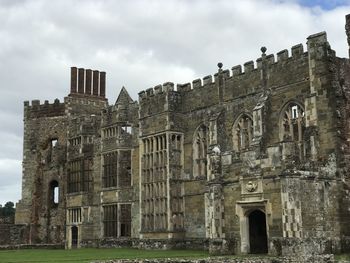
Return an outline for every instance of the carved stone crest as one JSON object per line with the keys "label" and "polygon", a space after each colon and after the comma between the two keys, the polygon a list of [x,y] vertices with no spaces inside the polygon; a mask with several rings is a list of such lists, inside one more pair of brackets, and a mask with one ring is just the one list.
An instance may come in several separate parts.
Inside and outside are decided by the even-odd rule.
{"label": "carved stone crest", "polygon": [[251,181],[249,181],[246,185],[245,187],[248,192],[255,192],[257,189],[257,184]]}

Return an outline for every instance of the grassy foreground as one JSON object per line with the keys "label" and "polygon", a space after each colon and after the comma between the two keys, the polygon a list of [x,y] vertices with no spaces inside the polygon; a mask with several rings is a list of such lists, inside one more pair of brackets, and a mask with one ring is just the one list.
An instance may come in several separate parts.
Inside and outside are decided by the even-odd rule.
{"label": "grassy foreground", "polygon": [[99,248],[101,249],[90,248],[88,249],[76,249],[72,250],[50,249],[34,249],[12,250],[0,250],[0,262],[30,262],[34,263],[47,262],[90,262],[96,260],[121,259],[133,259],[138,258],[142,259],[157,258],[195,258],[208,257],[209,255],[207,251],[187,250],[144,250],[120,248],[110,249]]}

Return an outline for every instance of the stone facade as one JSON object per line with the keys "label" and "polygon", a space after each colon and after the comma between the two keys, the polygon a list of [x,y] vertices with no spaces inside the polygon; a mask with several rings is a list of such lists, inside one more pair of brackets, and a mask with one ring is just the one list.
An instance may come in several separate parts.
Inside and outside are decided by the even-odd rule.
{"label": "stone facade", "polygon": [[[110,106],[105,96],[105,72],[71,68],[71,91],[62,103],[57,100],[52,104],[35,101],[24,103],[24,140],[22,198],[16,206],[16,223],[28,225],[30,243],[63,244],[67,247],[130,246],[144,248],[206,248],[213,254],[267,253],[274,255],[337,253],[349,250],[350,236],[349,159],[350,121],[350,63],[348,58],[339,58],[331,48],[324,32],[307,37],[307,50],[300,44],[292,47],[291,54],[285,49],[275,55],[267,54],[264,47],[260,58],[229,70],[223,70],[221,62],[217,73],[189,83],[176,85],[168,82],[140,92],[138,101],[133,101],[124,87],[115,102]],[[347,34],[349,38],[350,16],[347,16]]]}

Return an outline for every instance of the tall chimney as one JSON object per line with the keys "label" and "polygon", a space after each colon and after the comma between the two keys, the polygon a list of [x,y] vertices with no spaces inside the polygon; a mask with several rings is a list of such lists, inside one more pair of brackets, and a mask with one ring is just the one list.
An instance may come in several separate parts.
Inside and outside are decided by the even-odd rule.
{"label": "tall chimney", "polygon": [[76,93],[77,91],[77,68],[75,67],[71,67],[71,88],[70,93]]}
{"label": "tall chimney", "polygon": [[346,18],[345,16],[346,20],[345,29],[347,37],[348,46],[349,58],[350,56],[350,14],[348,14],[347,16],[346,14]]}
{"label": "tall chimney", "polygon": [[79,68],[78,71],[78,93],[84,94],[84,70],[85,72],[84,68]]}
{"label": "tall chimney", "polygon": [[99,75],[99,71],[95,70],[93,72],[93,95],[98,96],[99,92],[98,93]]}
{"label": "tall chimney", "polygon": [[105,92],[106,76],[106,72],[100,72],[100,94],[98,94],[102,97],[105,97]]}
{"label": "tall chimney", "polygon": [[87,69],[86,71],[85,82],[85,94],[90,95],[91,95],[92,91],[91,93],[92,81],[92,71],[91,69]]}

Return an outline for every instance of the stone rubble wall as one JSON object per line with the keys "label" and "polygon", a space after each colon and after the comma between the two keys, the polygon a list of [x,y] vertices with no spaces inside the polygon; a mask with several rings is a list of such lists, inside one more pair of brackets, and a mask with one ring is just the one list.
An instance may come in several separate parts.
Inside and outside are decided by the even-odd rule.
{"label": "stone rubble wall", "polygon": [[14,224],[14,216],[0,216],[0,224]]}
{"label": "stone rubble wall", "polygon": [[217,258],[195,259],[136,259],[132,260],[128,259],[124,259],[101,261],[95,261],[92,263],[285,263],[283,262],[292,263],[316,262],[319,263],[331,263],[335,262],[333,255],[315,255],[313,256],[306,256],[284,257],[274,257],[276,258],[268,257],[258,257],[241,258],[237,257],[237,258],[232,257],[228,258]]}
{"label": "stone rubble wall", "polygon": [[11,245],[0,245],[0,250],[10,250],[27,249],[64,249],[64,246],[60,244],[15,244]]}
{"label": "stone rubble wall", "polygon": [[29,228],[25,225],[5,224],[0,224],[0,246],[5,245],[9,245],[9,246],[13,245],[22,244],[27,242],[29,237]]}

